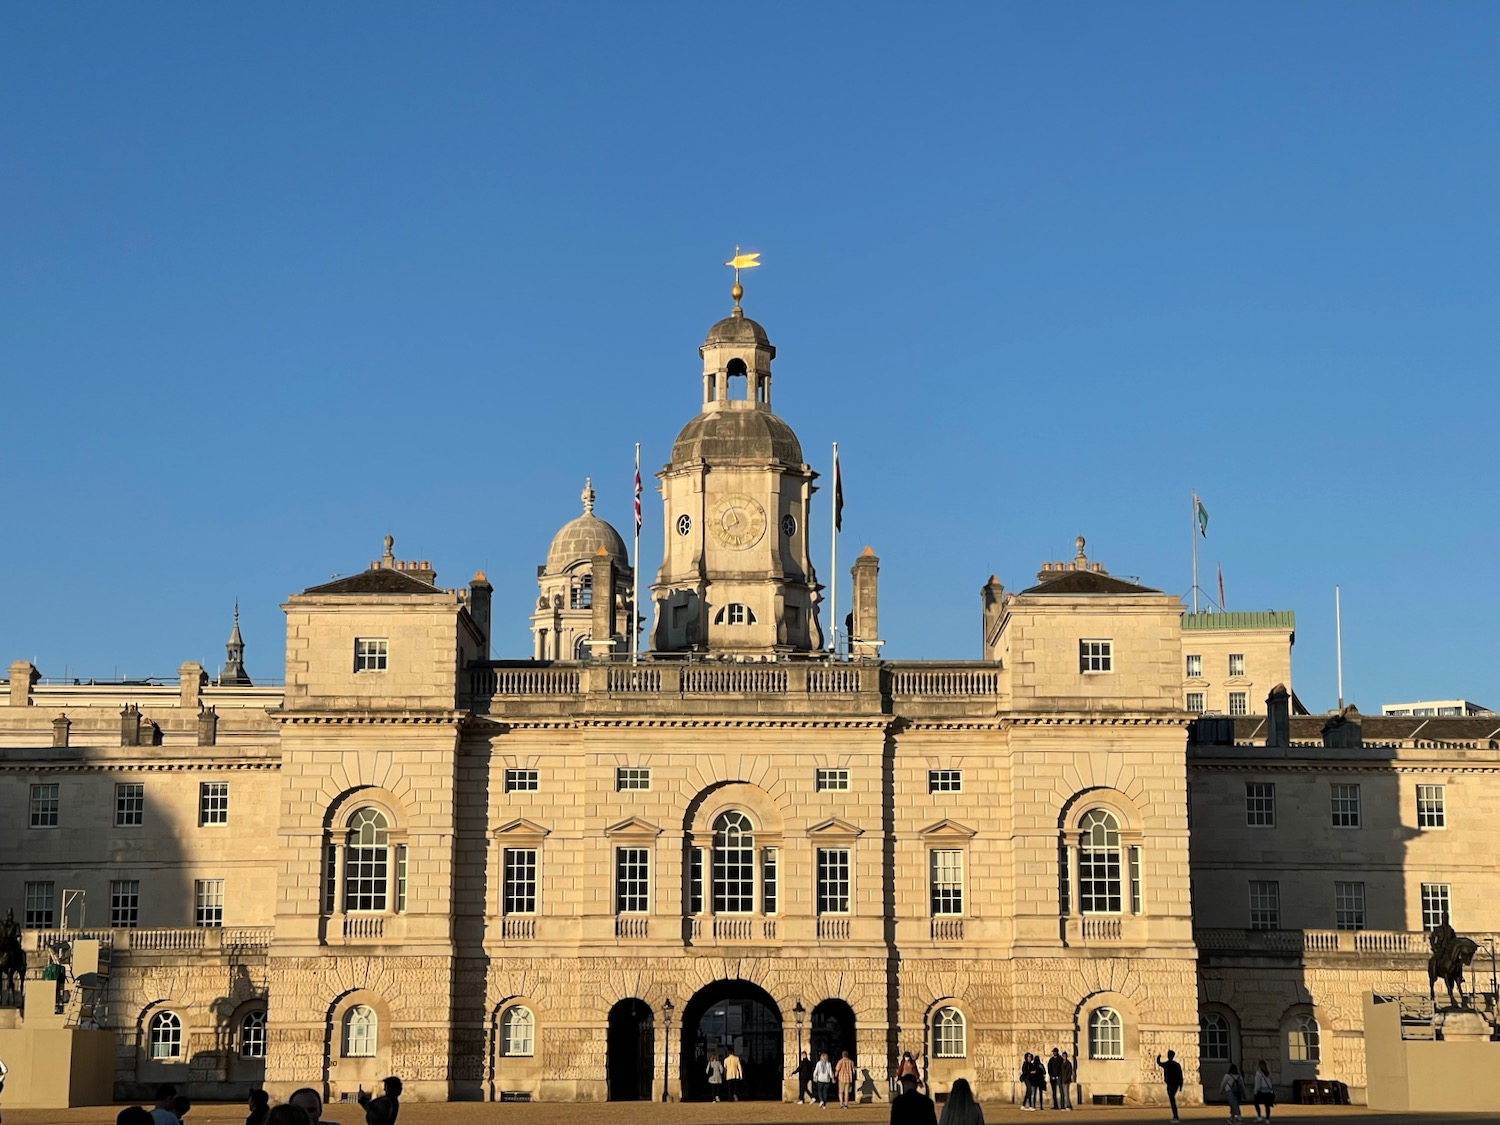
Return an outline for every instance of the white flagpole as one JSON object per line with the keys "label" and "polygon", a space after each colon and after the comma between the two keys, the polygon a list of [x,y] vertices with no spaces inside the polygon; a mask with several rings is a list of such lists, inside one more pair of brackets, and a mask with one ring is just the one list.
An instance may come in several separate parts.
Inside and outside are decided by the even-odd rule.
{"label": "white flagpole", "polygon": [[1193,544],[1192,563],[1192,579],[1193,613],[1198,613],[1197,542],[1199,531],[1198,499],[1195,489],[1192,493],[1192,540]]}
{"label": "white flagpole", "polygon": [[1335,591],[1336,643],[1337,681],[1338,707],[1341,713],[1344,705],[1343,693],[1342,670],[1341,619],[1340,594],[1340,588],[1336,583]]}
{"label": "white flagpole", "polygon": [[639,640],[639,616],[638,612],[640,585],[639,552],[640,525],[640,443],[635,443],[635,482],[633,496],[633,513],[634,535],[632,560],[633,578],[633,592],[630,613],[632,633],[631,656],[633,665],[638,660]]}
{"label": "white flagpole", "polygon": [[840,479],[839,475],[837,442],[833,442],[833,486],[830,490],[831,496],[831,523],[830,604],[830,652],[837,656],[838,637],[837,594],[838,575],[837,568],[838,504]]}

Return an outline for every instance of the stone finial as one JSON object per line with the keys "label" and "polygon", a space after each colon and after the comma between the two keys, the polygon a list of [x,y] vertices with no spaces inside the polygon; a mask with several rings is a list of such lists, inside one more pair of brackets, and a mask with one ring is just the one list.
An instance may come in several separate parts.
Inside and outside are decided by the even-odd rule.
{"label": "stone finial", "polygon": [[594,506],[596,495],[592,487],[590,477],[586,477],[585,485],[581,494],[581,498],[583,502],[583,511],[585,515],[592,515],[594,510]]}
{"label": "stone finial", "polygon": [[384,549],[381,561],[383,565],[389,568],[394,567],[395,560],[393,552],[394,540],[393,535],[387,534],[383,540],[383,545]]}
{"label": "stone finial", "polygon": [[1083,566],[1088,561],[1085,552],[1085,537],[1080,535],[1075,539],[1076,555],[1075,562]]}

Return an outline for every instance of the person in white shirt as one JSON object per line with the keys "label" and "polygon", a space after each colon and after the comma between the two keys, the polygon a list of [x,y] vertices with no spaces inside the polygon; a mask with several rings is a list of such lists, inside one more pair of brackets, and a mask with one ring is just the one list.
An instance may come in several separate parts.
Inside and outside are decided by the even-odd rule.
{"label": "person in white shirt", "polygon": [[831,1086],[834,1081],[834,1070],[829,1060],[827,1052],[822,1052],[814,1068],[813,1079],[816,1090],[816,1098],[820,1106],[826,1109]]}

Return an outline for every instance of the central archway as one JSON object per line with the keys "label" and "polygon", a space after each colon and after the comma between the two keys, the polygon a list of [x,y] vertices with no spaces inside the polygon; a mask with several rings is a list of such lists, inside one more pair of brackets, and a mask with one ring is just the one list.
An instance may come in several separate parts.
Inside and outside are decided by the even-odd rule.
{"label": "central archway", "polygon": [[820,1052],[827,1052],[830,1061],[836,1064],[843,1052],[847,1051],[854,1062],[859,1062],[856,1050],[855,1019],[852,1009],[845,1001],[838,999],[826,999],[813,1008],[809,1024],[810,1057],[816,1062]]}
{"label": "central archway", "polygon": [[638,998],[628,998],[615,1003],[609,1014],[607,1041],[607,1062],[608,1099],[612,1101],[651,1100],[654,1074],[654,1016],[651,1008]]}
{"label": "central archway", "polygon": [[724,1058],[726,1050],[732,1048],[743,1064],[744,1078],[740,1097],[751,1100],[780,1100],[783,1092],[784,1065],[782,1019],[779,1008],[767,991],[748,981],[733,979],[712,982],[694,995],[683,1010],[681,1050],[682,1088],[686,1100],[706,1100],[711,1096],[706,1071],[710,1052]]}

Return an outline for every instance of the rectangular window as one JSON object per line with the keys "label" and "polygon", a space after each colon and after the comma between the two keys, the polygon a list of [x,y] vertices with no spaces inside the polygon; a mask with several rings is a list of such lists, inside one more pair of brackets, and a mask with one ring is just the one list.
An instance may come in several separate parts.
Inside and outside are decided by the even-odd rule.
{"label": "rectangular window", "polygon": [[616,869],[615,873],[616,895],[616,912],[620,914],[649,913],[649,849],[641,847],[622,847],[616,849]]}
{"label": "rectangular window", "polygon": [[1228,715],[1233,716],[1244,716],[1248,714],[1248,693],[1241,691],[1230,691],[1228,695]]}
{"label": "rectangular window", "polygon": [[355,641],[354,672],[385,671],[388,666],[388,638],[357,638]]}
{"label": "rectangular window", "polygon": [[1231,677],[1243,677],[1245,674],[1245,659],[1243,654],[1230,654],[1228,657],[1228,675]]}
{"label": "rectangular window", "polygon": [[1186,666],[1185,672],[1188,678],[1202,678],[1202,656],[1198,654],[1189,654],[1185,656]]}
{"label": "rectangular window", "polygon": [[115,880],[110,883],[110,928],[136,928],[139,923],[139,906],[140,884],[138,880]]}
{"label": "rectangular window", "polygon": [[337,880],[337,845],[328,842],[325,846],[324,869],[323,908],[324,914],[332,914],[336,908]]}
{"label": "rectangular window", "polygon": [[933,916],[957,916],[963,914],[963,852],[958,849],[932,849],[930,853],[930,888],[931,912]]}
{"label": "rectangular window", "polygon": [[49,880],[41,882],[26,882],[24,886],[24,927],[29,928],[53,928],[55,924],[55,884]]}
{"label": "rectangular window", "polygon": [[650,789],[650,769],[641,767],[622,767],[616,769],[616,785],[617,791],[642,791]]}
{"label": "rectangular window", "polygon": [[59,826],[59,784],[35,784],[30,786],[29,815],[29,824],[31,828],[52,828]]}
{"label": "rectangular window", "polygon": [[1365,926],[1365,884],[1361,882],[1335,882],[1336,928],[1340,930],[1363,930]]}
{"label": "rectangular window", "polygon": [[1206,710],[1205,692],[1188,692],[1186,695],[1186,710],[1192,713],[1201,714]]}
{"label": "rectangular window", "polygon": [[1331,800],[1332,826],[1339,828],[1359,828],[1361,824],[1360,788],[1358,784],[1336,784],[1331,784]]}
{"label": "rectangular window", "polygon": [[747,843],[741,834],[715,843],[712,855],[712,906],[715,914],[751,914],[755,908],[755,848]]}
{"label": "rectangular window", "polygon": [[768,848],[763,850],[762,865],[762,912],[768,915],[777,913],[779,893],[778,882],[778,848]]}
{"label": "rectangular window", "polygon": [[1079,640],[1080,673],[1107,673],[1112,671],[1112,640]]}
{"label": "rectangular window", "polygon": [[1279,910],[1279,883],[1275,881],[1251,881],[1249,885],[1249,910],[1250,928],[1254,930],[1279,930],[1280,919]]}
{"label": "rectangular window", "polygon": [[1447,921],[1450,915],[1450,885],[1438,883],[1422,883],[1421,888],[1421,904],[1422,926],[1425,931],[1434,930]]}
{"label": "rectangular window", "polygon": [[1416,788],[1417,816],[1418,827],[1424,829],[1440,829],[1446,827],[1445,799],[1445,786],[1441,784],[1419,784]]}
{"label": "rectangular window", "polygon": [[929,793],[954,792],[960,792],[962,788],[961,770],[953,769],[928,770],[928,785]]}
{"label": "rectangular window", "polygon": [[229,786],[228,782],[200,782],[199,807],[199,826],[219,826],[226,825],[228,821]]}
{"label": "rectangular window", "polygon": [[396,894],[395,909],[397,913],[404,913],[407,905],[408,850],[406,844],[398,844],[396,848]]}
{"label": "rectangular window", "polygon": [[223,925],[224,879],[195,879],[195,925],[199,927],[219,927]]}
{"label": "rectangular window", "polygon": [[116,783],[115,788],[115,823],[116,827],[142,826],[144,809],[144,785],[140,783]]}
{"label": "rectangular window", "polygon": [[818,848],[817,853],[817,914],[847,914],[849,910],[850,888],[850,851],[844,848]]}
{"label": "rectangular window", "polygon": [[848,768],[817,768],[815,779],[817,791],[848,791],[850,787],[850,774]]}
{"label": "rectangular window", "polygon": [[700,915],[704,912],[704,848],[691,848],[689,856],[689,914]]}
{"label": "rectangular window", "polygon": [[1248,827],[1276,827],[1275,783],[1245,783],[1246,821]]}
{"label": "rectangular window", "polygon": [[505,792],[532,791],[537,791],[539,787],[539,775],[537,769],[506,769],[504,779]]}
{"label": "rectangular window", "polygon": [[390,850],[387,843],[369,844],[350,843],[345,848],[345,883],[344,908],[346,912],[386,912],[388,899]]}
{"label": "rectangular window", "polygon": [[1141,852],[1140,846],[1130,846],[1129,851],[1129,869],[1131,908],[1132,913],[1138,915],[1143,912],[1142,875]]}
{"label": "rectangular window", "polygon": [[537,850],[533,848],[505,848],[503,859],[502,913],[506,915],[536,913],[537,893]]}

